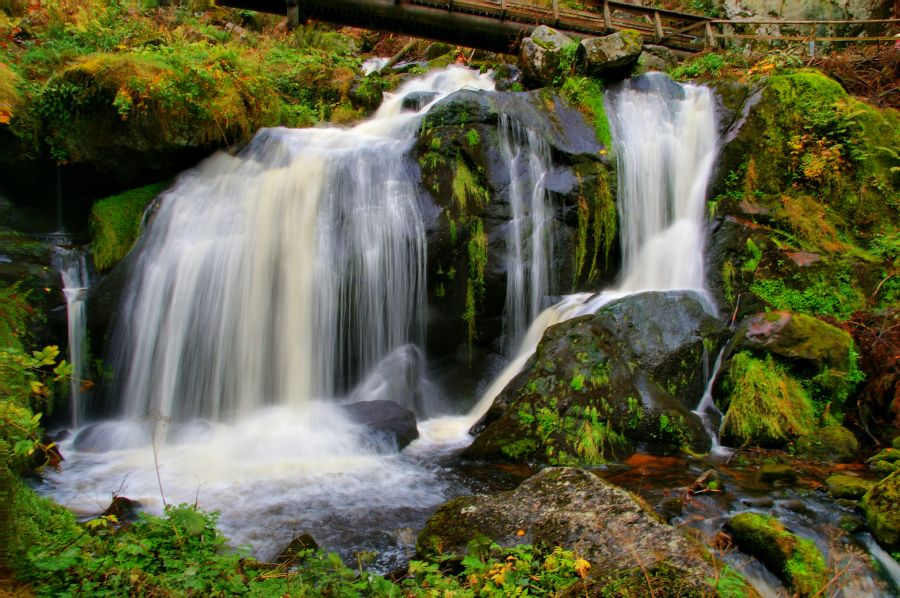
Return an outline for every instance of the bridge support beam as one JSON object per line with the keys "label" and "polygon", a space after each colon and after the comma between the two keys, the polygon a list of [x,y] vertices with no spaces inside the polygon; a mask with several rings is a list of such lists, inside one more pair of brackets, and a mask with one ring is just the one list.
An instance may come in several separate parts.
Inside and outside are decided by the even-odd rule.
{"label": "bridge support beam", "polygon": [[299,4],[299,0],[286,0],[287,18],[287,26],[289,30],[292,30],[299,26],[301,21]]}

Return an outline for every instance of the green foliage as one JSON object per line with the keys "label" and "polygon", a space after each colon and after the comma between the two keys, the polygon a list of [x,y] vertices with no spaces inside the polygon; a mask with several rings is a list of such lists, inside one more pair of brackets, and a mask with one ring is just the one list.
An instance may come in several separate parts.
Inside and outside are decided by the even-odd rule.
{"label": "green foliage", "polygon": [[[852,273],[847,267],[835,269],[829,276],[822,273],[800,273],[787,280],[776,278],[756,278],[748,289],[774,309],[793,311],[813,315],[829,315],[841,320],[847,320],[852,314],[865,306],[865,298],[853,283]],[[800,287],[788,286],[787,282]]]}
{"label": "green foliage", "polygon": [[589,283],[595,282],[600,272],[598,265],[601,253],[603,256],[604,266],[608,265],[609,252],[615,239],[617,224],[617,212],[605,169],[601,164],[596,167],[597,185],[596,192],[587,197],[579,196],[577,206],[577,233],[574,258],[575,268],[573,284],[583,278]]}
{"label": "green foliage", "polygon": [[727,64],[724,55],[712,52],[703,54],[692,59],[688,62],[681,64],[671,71],[670,75],[675,79],[683,80],[686,79],[692,79],[707,76],[713,77],[717,75],[722,68]]}
{"label": "green foliage", "polygon": [[469,129],[466,133],[466,137],[468,144],[472,147],[477,146],[481,141],[479,133],[476,129]]}
{"label": "green foliage", "polygon": [[566,100],[578,107],[593,123],[599,139],[607,151],[612,147],[612,137],[603,99],[603,91],[602,82],[598,79],[580,76],[571,76],[566,78],[561,87],[560,92]]}
{"label": "green foliage", "polygon": [[728,405],[722,425],[723,433],[737,444],[782,444],[794,437],[810,433],[815,425],[815,412],[812,402],[803,386],[789,374],[786,368],[773,360],[772,355],[766,355],[764,359],[753,357],[749,352],[740,352],[733,357],[728,368],[725,383]]}
{"label": "green foliage", "polygon": [[462,158],[457,156],[452,182],[452,193],[461,214],[465,216],[470,200],[474,201],[476,206],[481,207],[490,201],[490,195],[487,189],[482,185],[477,177]]}
{"label": "green foliage", "polygon": [[93,235],[91,250],[96,268],[100,271],[109,270],[129,252],[140,235],[143,216],[147,206],[167,187],[168,181],[146,186],[103,199],[94,204],[91,211],[90,222]]}

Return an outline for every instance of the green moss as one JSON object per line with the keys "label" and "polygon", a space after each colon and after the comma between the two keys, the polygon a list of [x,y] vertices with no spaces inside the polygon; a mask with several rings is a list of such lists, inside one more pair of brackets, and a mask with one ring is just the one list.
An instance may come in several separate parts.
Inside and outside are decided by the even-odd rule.
{"label": "green moss", "polygon": [[479,208],[489,202],[490,196],[486,188],[481,184],[472,171],[461,157],[457,156],[451,187],[452,187],[452,192],[460,213],[464,216],[467,212],[469,201],[473,201]]}
{"label": "green moss", "polygon": [[581,279],[590,284],[596,281],[599,274],[598,262],[602,254],[605,268],[608,264],[609,252],[615,239],[617,223],[617,213],[614,199],[608,182],[606,170],[601,164],[596,167],[597,191],[589,197],[579,196],[577,207],[577,220],[574,262],[575,266],[574,284]]}
{"label": "green moss", "polygon": [[889,551],[895,551],[900,550],[900,499],[900,471],[895,471],[872,487],[863,497],[862,506],[865,513],[868,525],[879,542]]}
{"label": "green moss", "polygon": [[479,133],[476,129],[469,129],[466,133],[466,139],[470,147],[474,147],[478,145],[481,141]]}
{"label": "green moss", "polygon": [[736,444],[782,444],[794,437],[812,432],[815,422],[814,408],[811,401],[801,384],[791,377],[786,368],[773,360],[770,354],[760,360],[747,352],[740,352],[733,357],[728,368],[725,384],[728,406],[722,425],[723,433]]}
{"label": "green moss", "polygon": [[579,108],[589,119],[594,125],[597,137],[606,149],[603,153],[610,150],[613,142],[610,127],[603,100],[603,88],[601,80],[588,77],[567,77],[562,85],[560,91],[564,98]]}
{"label": "green moss", "polygon": [[729,521],[728,526],[734,537],[736,543],[741,550],[758,558],[773,572],[801,596],[814,596],[828,583],[828,573],[824,557],[811,540],[801,538],[787,530],[779,520],[773,517],[747,512],[736,515]]}
{"label": "green moss", "polygon": [[92,236],[91,250],[95,265],[99,271],[109,270],[129,252],[139,236],[144,212],[148,204],[166,188],[168,182],[150,185],[129,191],[99,201],[93,206],[90,217]]}
{"label": "green moss", "polygon": [[755,278],[748,290],[774,309],[791,311],[814,315],[825,315],[832,316],[840,320],[846,320],[855,312],[866,306],[866,299],[854,283],[853,277],[848,268],[841,268],[829,274],[821,273],[798,273],[787,281],[777,278]]}

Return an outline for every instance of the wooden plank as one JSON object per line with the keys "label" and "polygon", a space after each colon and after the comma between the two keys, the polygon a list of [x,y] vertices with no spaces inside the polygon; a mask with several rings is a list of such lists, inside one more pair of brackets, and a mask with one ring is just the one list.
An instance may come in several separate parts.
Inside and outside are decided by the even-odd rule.
{"label": "wooden plank", "polygon": [[704,26],[708,28],[710,27],[709,21],[705,21],[691,24],[686,27],[672,31],[664,35],[661,40],[664,40],[676,36],[682,35],[694,29],[700,28]]}
{"label": "wooden plank", "polygon": [[611,15],[608,1],[604,1],[603,6],[603,14],[605,29],[607,32],[612,30],[612,26]]}
{"label": "wooden plank", "polygon": [[842,24],[876,24],[891,23],[900,24],[900,19],[882,19],[860,20],[823,20],[819,21],[803,20],[724,20],[714,19],[709,22],[720,24],[731,24],[736,25],[743,24],[766,25],[780,25],[803,24],[813,25]]}
{"label": "wooden plank", "polygon": [[655,41],[659,42],[662,40],[664,32],[662,23],[660,18],[659,11],[653,13],[653,17],[655,29]]}
{"label": "wooden plank", "polygon": [[558,0],[552,0],[552,7],[554,23],[554,26],[558,25],[559,21],[559,11]]}
{"label": "wooden plank", "polygon": [[711,23],[707,22],[705,25],[705,36],[704,40],[705,44],[712,48],[716,48],[717,44],[716,40]]}
{"label": "wooden plank", "polygon": [[758,40],[771,41],[775,40],[792,41],[837,41],[860,42],[887,41],[895,41],[896,37],[891,36],[841,37],[817,37],[793,35],[765,35],[743,34],[726,34],[714,34],[714,38],[719,39],[737,39]]}

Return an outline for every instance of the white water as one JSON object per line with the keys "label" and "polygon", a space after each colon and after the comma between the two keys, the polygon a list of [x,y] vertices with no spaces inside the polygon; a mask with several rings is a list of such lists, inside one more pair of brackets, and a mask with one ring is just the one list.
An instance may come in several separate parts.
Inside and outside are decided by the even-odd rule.
{"label": "white water", "polygon": [[218,154],[184,175],[163,195],[135,254],[121,329],[116,332],[118,395],[125,401],[123,419],[81,428],[61,447],[66,456],[62,471],[46,476],[46,488],[59,501],[86,515],[103,509],[114,492],[141,502],[150,511],[159,512],[163,498],[170,503],[199,501],[201,507],[222,512],[221,525],[236,545],[247,544],[266,559],[296,535],[308,531],[327,549],[343,546],[376,547],[382,554],[382,569],[408,558],[412,532],[436,506],[458,491],[431,465],[384,445],[365,428],[347,421],[333,403],[352,391],[351,400],[389,398],[411,408],[426,393],[420,350],[424,340],[425,244],[415,167],[406,156],[426,107],[418,113],[401,111],[402,96],[414,91],[438,92],[434,101],[460,88],[493,89],[489,76],[460,68],[451,68],[411,81],[386,98],[375,117],[351,129],[263,130],[240,155]]}
{"label": "white water", "polygon": [[702,298],[707,297],[703,264],[704,226],[706,191],[717,150],[717,133],[713,95],[709,89],[685,85],[683,99],[665,98],[665,76],[650,74],[643,82],[646,90],[640,90],[626,82],[622,88],[608,93],[606,99],[618,168],[618,204],[623,252],[622,280],[616,288],[599,294],[580,293],[564,297],[559,303],[543,311],[531,324],[514,358],[488,388],[470,412],[463,416],[438,418],[419,424],[424,441],[460,446],[472,441],[467,431],[483,417],[499,393],[518,373],[535,350],[546,328],[561,321],[595,312],[604,305],[629,294],[645,291],[694,290]]}
{"label": "white water", "polygon": [[69,361],[72,365],[72,375],[70,381],[70,421],[73,429],[84,423],[85,401],[86,392],[82,388],[88,377],[88,353],[86,332],[85,299],[89,285],[88,270],[84,251],[76,249],[66,249],[57,247],[54,254],[54,264],[61,275],[67,307]]}
{"label": "white water", "polygon": [[501,154],[508,166],[510,174],[509,199],[512,219],[508,224],[506,265],[507,273],[506,300],[504,314],[505,344],[512,354],[518,348],[529,325],[541,311],[543,299],[550,293],[550,264],[552,260],[552,214],[545,183],[551,167],[550,148],[545,139],[501,113],[499,123]]}

